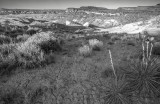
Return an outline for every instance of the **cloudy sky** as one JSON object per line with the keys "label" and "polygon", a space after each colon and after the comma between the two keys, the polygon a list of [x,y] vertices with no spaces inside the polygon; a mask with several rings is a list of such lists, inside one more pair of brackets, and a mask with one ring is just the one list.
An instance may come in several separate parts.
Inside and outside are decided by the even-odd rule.
{"label": "cloudy sky", "polygon": [[25,9],[65,9],[69,7],[75,7],[86,6],[90,6],[105,7],[111,9],[121,7],[127,7],[142,6],[155,5],[159,3],[160,3],[160,0],[0,0],[0,8],[11,8],[16,9],[20,8]]}

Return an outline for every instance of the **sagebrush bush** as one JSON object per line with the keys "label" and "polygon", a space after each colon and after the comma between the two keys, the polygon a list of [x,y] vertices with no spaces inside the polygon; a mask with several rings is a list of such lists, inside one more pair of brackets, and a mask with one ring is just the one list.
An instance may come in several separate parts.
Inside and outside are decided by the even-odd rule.
{"label": "sagebrush bush", "polygon": [[81,55],[86,57],[91,55],[92,53],[92,49],[87,45],[85,45],[83,46],[78,49],[80,55]]}
{"label": "sagebrush bush", "polygon": [[[28,38],[27,41],[26,41],[17,47],[17,51],[18,50],[22,53],[30,55],[39,54],[42,50],[44,53],[44,50],[40,48],[42,47],[40,47],[44,42],[47,46],[47,44],[50,45],[51,45],[50,43],[51,41],[56,43],[56,38],[54,37],[52,32],[42,32],[38,34],[36,34]],[[53,48],[58,48],[56,47],[55,47]]]}
{"label": "sagebrush bush", "polygon": [[103,46],[103,42],[96,39],[90,39],[89,42],[89,44],[93,50],[100,50]]}
{"label": "sagebrush bush", "polygon": [[54,37],[52,32],[43,32],[38,34],[37,34],[30,37],[24,42],[19,43],[15,44],[5,44],[0,46],[0,70],[1,68],[0,73],[3,74],[7,74],[11,72],[18,67],[21,67],[29,69],[38,67],[55,62],[54,57],[56,55],[52,53],[56,51],[61,51],[61,46],[59,40],[58,40]]}
{"label": "sagebrush bush", "polygon": [[21,35],[17,36],[16,40],[19,42],[22,42],[27,40],[30,36],[31,35],[23,34],[25,35]]}
{"label": "sagebrush bush", "polygon": [[[51,63],[51,60],[53,63],[54,58],[53,60],[48,59],[50,58],[46,56],[49,55],[50,55],[52,50],[52,52],[59,51],[61,50],[61,46],[58,40],[52,35],[55,35],[51,32],[42,32],[38,34],[36,34],[28,38],[25,42],[20,44],[20,45],[17,46],[17,51],[19,55],[19,63],[26,68],[31,68],[43,65],[45,63]],[[53,59],[53,54],[52,57]]]}
{"label": "sagebrush bush", "polygon": [[30,55],[25,54],[21,53],[18,53],[18,62],[20,66],[21,64],[21,67],[29,69],[35,68],[41,66],[43,61],[45,60],[44,55],[44,54],[42,51],[40,54]]}
{"label": "sagebrush bush", "polygon": [[18,67],[22,67],[26,69],[29,69],[38,67],[55,62],[54,57],[56,55],[52,53],[56,51],[61,51],[61,48],[60,41],[58,40],[54,37],[52,32],[43,32],[38,34],[37,34],[30,37],[24,42],[19,43],[15,44],[5,44],[1,46],[0,47],[0,67],[1,71],[0,69],[1,76],[3,74],[8,74]]}
{"label": "sagebrush bush", "polygon": [[7,56],[11,53],[16,49],[15,46],[15,44],[2,44],[4,45],[0,45],[0,52],[3,56]]}

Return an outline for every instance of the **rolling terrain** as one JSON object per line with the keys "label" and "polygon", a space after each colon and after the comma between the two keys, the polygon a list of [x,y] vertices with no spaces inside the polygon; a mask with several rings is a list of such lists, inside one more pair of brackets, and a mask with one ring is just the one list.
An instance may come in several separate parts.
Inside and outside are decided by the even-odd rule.
{"label": "rolling terrain", "polygon": [[158,4],[154,6],[122,7],[115,9],[109,9],[101,7],[87,6],[83,6],[79,8],[68,8],[65,10],[39,10],[17,9],[6,9],[4,8],[0,10],[0,89],[0,104],[160,104],[160,79],[160,61],[159,57],[160,53],[160,5]]}

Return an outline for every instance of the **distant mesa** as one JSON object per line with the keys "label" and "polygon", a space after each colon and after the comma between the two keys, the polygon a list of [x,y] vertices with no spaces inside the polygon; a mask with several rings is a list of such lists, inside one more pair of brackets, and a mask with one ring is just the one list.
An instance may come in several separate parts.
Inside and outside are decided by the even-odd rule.
{"label": "distant mesa", "polygon": [[80,9],[85,10],[109,10],[107,8],[101,7],[89,6],[84,6],[80,7]]}
{"label": "distant mesa", "polygon": [[68,8],[67,7],[66,12],[76,12],[89,11],[104,11],[109,9],[102,7],[88,6],[82,6],[79,8]]}
{"label": "distant mesa", "polygon": [[111,11],[115,11],[115,13],[118,9],[118,11],[122,11],[122,12],[126,10],[129,11],[152,11],[150,12],[154,11],[158,11],[159,13],[160,9],[160,2],[159,4],[152,6],[146,6],[130,7],[120,7],[116,9],[110,9],[102,7],[90,6],[82,6],[79,8],[75,8],[73,7],[65,9],[13,9],[1,8],[0,11],[0,15],[11,14],[56,14],[68,12],[76,12],[85,13],[90,12],[107,13]]}

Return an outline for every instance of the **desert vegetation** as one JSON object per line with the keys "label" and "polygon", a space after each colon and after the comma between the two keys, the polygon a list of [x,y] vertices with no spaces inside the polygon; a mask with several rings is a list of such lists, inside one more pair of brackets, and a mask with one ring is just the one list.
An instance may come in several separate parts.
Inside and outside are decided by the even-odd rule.
{"label": "desert vegetation", "polygon": [[[132,13],[128,11],[123,12],[119,17],[117,15],[111,16],[106,16],[94,13],[83,12],[82,13],[87,17],[82,20],[82,15],[78,13],[72,13],[66,12],[63,14],[52,14],[46,15],[42,14],[28,15],[33,17],[23,17],[24,15],[1,16],[0,27],[0,104],[77,104],[160,104],[160,57],[159,59],[160,51],[160,46],[159,33],[157,32],[153,35],[151,31],[145,30],[145,31],[132,34],[127,34],[128,31],[133,29],[127,27],[127,32],[119,32],[97,31],[110,28],[117,29],[121,24],[121,30],[128,24],[136,22],[140,21],[140,24],[131,24],[137,28],[141,25],[147,28],[152,25],[157,27],[159,24],[159,18],[149,14],[139,14],[136,12]],[[66,21],[71,21],[70,24],[65,25]],[[89,26],[83,26],[86,22]]]}

